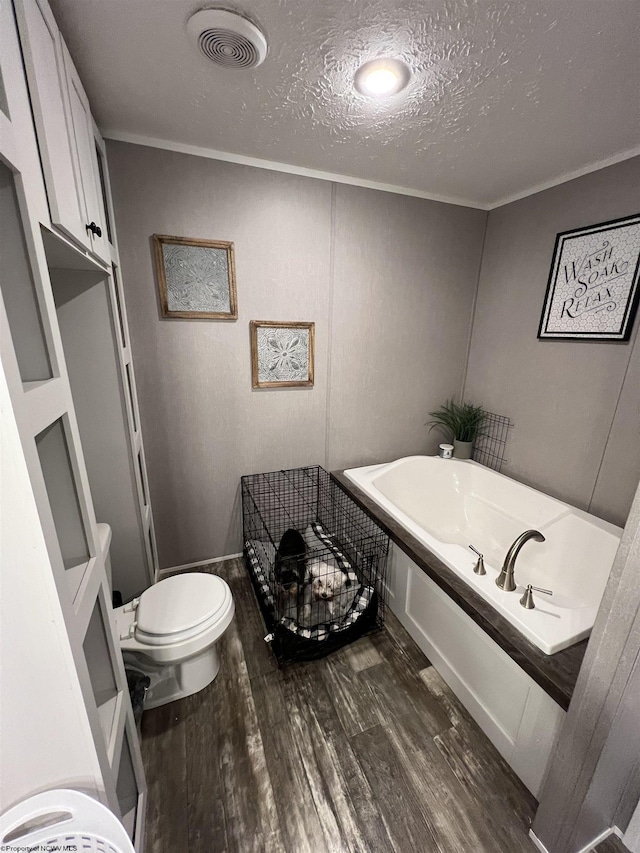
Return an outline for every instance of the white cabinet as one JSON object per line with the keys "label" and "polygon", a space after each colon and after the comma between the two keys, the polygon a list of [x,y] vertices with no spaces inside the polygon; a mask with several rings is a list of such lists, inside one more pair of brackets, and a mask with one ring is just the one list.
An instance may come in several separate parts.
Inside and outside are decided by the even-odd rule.
{"label": "white cabinet", "polygon": [[14,0],[16,9],[49,206],[51,225],[80,246],[105,261],[109,261],[109,256],[92,125],[88,102],[48,4],[39,0]]}
{"label": "white cabinet", "polygon": [[110,255],[102,188],[93,129],[93,122],[87,97],[66,45],[61,41],[61,46],[68,90],[70,112],[69,131],[72,141],[71,148],[74,161],[76,184],[81,202],[83,216],[90,249],[100,258],[108,262]]}
{"label": "white cabinet", "polygon": [[[133,377],[123,293],[114,284],[118,261],[114,232],[100,243],[84,230],[86,215],[99,217],[109,198],[106,159],[101,162],[106,184],[100,190],[97,144],[104,159],[102,143],[95,130],[86,97],[46,4],[29,0],[14,0],[0,0],[0,384],[3,449],[10,464],[3,463],[3,487],[0,510],[12,536],[2,536],[3,558],[0,564],[3,616],[0,627],[5,685],[0,743],[4,797],[9,805],[47,787],[70,787],[84,790],[107,805],[122,821],[142,853],[146,791],[143,766],[112,607],[111,592],[77,412],[81,388],[71,385],[60,313],[55,302],[51,278],[62,278],[78,303],[82,276],[84,289],[97,288],[103,296],[103,337],[118,342],[111,349],[112,409],[120,408],[120,470],[128,476],[129,500],[141,563],[145,566],[147,542],[153,539],[151,509],[146,502],[136,518],[137,476],[145,477],[140,429],[129,430],[130,409],[139,425],[133,383],[130,398],[125,397],[124,376]],[[20,48],[30,75],[28,92]],[[37,143],[32,115],[38,123]],[[20,41],[14,24],[20,20]]]}
{"label": "white cabinet", "polygon": [[30,89],[30,93],[48,196],[52,224],[57,226],[70,237],[80,242],[86,242],[86,233],[76,188],[74,169],[68,134],[64,101],[66,85],[60,43],[60,34],[52,14],[47,6],[41,6],[34,0],[16,0],[15,7],[22,37],[23,51]]}

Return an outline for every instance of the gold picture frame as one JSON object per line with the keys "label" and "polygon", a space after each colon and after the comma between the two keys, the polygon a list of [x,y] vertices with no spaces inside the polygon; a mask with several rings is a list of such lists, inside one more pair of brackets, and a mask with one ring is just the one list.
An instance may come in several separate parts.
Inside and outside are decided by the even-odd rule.
{"label": "gold picture frame", "polygon": [[238,316],[234,252],[234,243],[227,241],[208,240],[153,234],[155,264],[162,316],[166,318],[236,320]]}
{"label": "gold picture frame", "polygon": [[250,321],[252,380],[252,388],[312,387],[314,383],[314,348],[315,322],[263,321]]}

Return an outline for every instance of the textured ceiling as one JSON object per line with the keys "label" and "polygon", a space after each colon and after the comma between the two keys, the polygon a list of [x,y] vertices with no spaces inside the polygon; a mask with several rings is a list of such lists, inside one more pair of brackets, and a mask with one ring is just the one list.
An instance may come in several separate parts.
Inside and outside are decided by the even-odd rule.
{"label": "textured ceiling", "polygon": [[[218,68],[198,54],[186,35],[185,24],[190,14],[207,3],[164,0],[50,0],[87,90],[99,124],[104,131],[139,135],[388,184],[480,206],[491,205],[640,148],[640,2],[636,0],[241,0],[232,7],[250,16],[265,31],[270,45],[266,61],[257,69],[237,71]],[[396,96],[378,102],[358,96],[353,87],[353,73],[362,62],[381,55],[402,57],[413,73],[409,86]]]}

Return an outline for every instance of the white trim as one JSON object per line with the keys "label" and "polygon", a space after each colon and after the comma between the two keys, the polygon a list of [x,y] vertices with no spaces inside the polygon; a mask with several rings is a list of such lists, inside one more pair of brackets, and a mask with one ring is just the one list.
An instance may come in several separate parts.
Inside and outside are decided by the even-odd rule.
{"label": "white trim", "polygon": [[[615,827],[613,828],[609,828],[603,831],[585,846],[575,853],[589,853],[601,842],[612,835],[616,835]],[[532,828],[529,830],[529,836],[534,844],[541,853],[550,853],[550,852],[535,834]]]}
{"label": "white trim", "polygon": [[206,559],[200,561],[162,569],[158,569],[158,578],[159,580],[168,575],[177,573],[200,567],[206,565],[223,562],[227,560],[234,559],[243,556],[242,552],[234,554],[231,554],[219,557]]}
{"label": "white trim", "polygon": [[522,199],[607,167],[640,155],[640,146],[638,146],[613,156],[596,162],[571,172],[564,173],[549,181],[541,183],[519,193],[510,196],[506,196],[488,205],[485,209],[492,210]]}
{"label": "white trim", "polygon": [[483,210],[489,209],[488,205],[454,197],[443,196],[411,188],[362,179],[350,176],[307,168],[279,162],[256,158],[178,142],[113,130],[101,130],[102,136],[107,139],[156,148],[227,162],[323,180],[425,199],[443,203]]}
{"label": "white trim", "polygon": [[518,193],[503,197],[493,202],[483,203],[455,197],[443,196],[411,188],[362,179],[350,176],[302,167],[178,142],[122,131],[108,130],[101,130],[102,137],[108,139],[227,162],[350,185],[487,211],[493,210],[585,175],[640,155],[640,145],[610,157],[595,162],[576,170],[562,174],[546,182],[540,183]]}
{"label": "white trim", "polygon": [[537,837],[532,828],[529,831],[529,836],[537,849],[542,853],[550,853],[547,849]]}

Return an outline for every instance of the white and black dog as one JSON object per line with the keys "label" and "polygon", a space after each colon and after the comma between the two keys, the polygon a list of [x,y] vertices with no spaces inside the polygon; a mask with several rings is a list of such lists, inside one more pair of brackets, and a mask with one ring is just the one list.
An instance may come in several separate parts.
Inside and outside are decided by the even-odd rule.
{"label": "white and black dog", "polygon": [[303,537],[298,530],[290,528],[282,535],[275,557],[275,577],[282,614],[294,619],[300,624],[309,627],[341,618],[353,599],[349,589],[355,577],[334,557],[311,556],[314,550],[309,551],[308,529]]}
{"label": "white and black dog", "polygon": [[304,591],[310,580],[306,562],[307,546],[303,537],[298,530],[290,528],[282,536],[275,556],[275,578],[281,603],[285,611],[289,611],[286,615],[294,615],[295,611],[302,612],[304,601]]}
{"label": "white and black dog", "polygon": [[305,620],[306,624],[333,620],[344,615],[345,606],[352,597],[345,588],[351,583],[348,577],[334,560],[327,561],[320,558],[308,560],[307,566],[312,579],[308,587],[311,591],[305,593]]}

